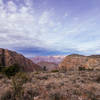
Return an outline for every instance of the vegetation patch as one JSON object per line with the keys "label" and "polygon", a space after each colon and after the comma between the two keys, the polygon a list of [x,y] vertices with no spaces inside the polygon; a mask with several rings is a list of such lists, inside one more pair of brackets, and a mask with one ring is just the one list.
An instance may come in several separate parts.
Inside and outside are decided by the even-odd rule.
{"label": "vegetation patch", "polygon": [[16,73],[20,72],[20,68],[19,65],[15,64],[14,65],[7,67],[2,68],[2,73],[8,77],[9,79],[11,76],[15,76],[16,74]]}
{"label": "vegetation patch", "polygon": [[14,95],[14,98],[18,98],[18,100],[22,100],[21,99],[24,93],[23,84],[27,82],[28,81],[28,77],[27,77],[26,73],[20,72],[18,73],[17,73],[15,77],[12,78],[12,87]]}
{"label": "vegetation patch", "polygon": [[55,73],[60,71],[58,70],[52,70],[51,72]]}
{"label": "vegetation patch", "polygon": [[98,76],[96,80],[96,82],[100,83],[100,76]]}

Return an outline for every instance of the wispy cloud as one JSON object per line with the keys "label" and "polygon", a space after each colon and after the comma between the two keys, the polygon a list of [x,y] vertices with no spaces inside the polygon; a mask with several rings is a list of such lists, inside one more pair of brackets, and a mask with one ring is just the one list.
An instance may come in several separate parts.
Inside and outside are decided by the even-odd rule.
{"label": "wispy cloud", "polygon": [[[81,52],[85,54],[95,53],[99,53],[100,46],[99,48],[100,40],[100,29],[99,31],[100,22],[99,20],[100,16],[98,12],[99,12],[99,9],[95,8],[89,13],[87,11],[84,16],[79,14],[80,13],[75,10],[79,11],[79,10],[72,8],[68,10],[63,10],[63,14],[59,9],[57,11],[56,7],[54,10],[54,6],[43,9],[39,6],[40,11],[38,11],[35,4],[35,0],[21,0],[23,1],[17,0],[8,0],[4,2],[3,0],[0,0],[0,47],[11,49],[15,49],[15,48],[19,49],[24,48],[42,48],[45,50],[52,51],[66,52],[70,52],[68,51],[69,49],[72,53],[76,51],[80,53]],[[49,0],[42,2],[41,5],[43,4],[44,8],[47,5]],[[39,52],[43,53],[41,50]],[[58,13],[59,11],[59,15]]]}

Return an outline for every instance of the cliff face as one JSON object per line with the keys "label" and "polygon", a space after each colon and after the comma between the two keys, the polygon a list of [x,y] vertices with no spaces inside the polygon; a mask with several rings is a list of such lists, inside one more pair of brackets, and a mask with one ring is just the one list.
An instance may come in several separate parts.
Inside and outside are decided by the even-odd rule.
{"label": "cliff face", "polygon": [[78,70],[80,66],[81,67],[84,67],[86,69],[100,69],[100,56],[98,55],[87,56],[79,55],[68,55],[70,56],[66,56],[63,61],[59,64],[59,68],[61,69],[72,70]]}
{"label": "cliff face", "polygon": [[18,64],[20,66],[24,68],[24,71],[29,71],[40,70],[40,67],[32,62],[32,61],[27,58],[26,58],[22,55],[12,51],[5,49],[0,48],[0,66],[9,66],[14,64]]}
{"label": "cliff face", "polygon": [[37,63],[42,62],[52,62],[58,64],[62,61],[65,56],[38,56],[30,58],[33,62]]}

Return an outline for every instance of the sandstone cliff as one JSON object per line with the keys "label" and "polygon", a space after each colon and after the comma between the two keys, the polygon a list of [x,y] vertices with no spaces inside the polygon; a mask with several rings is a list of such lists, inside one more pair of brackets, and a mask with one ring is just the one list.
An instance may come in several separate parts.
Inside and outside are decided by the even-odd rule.
{"label": "sandstone cliff", "polygon": [[24,56],[13,51],[12,51],[5,49],[0,48],[0,66],[10,66],[14,64],[18,64],[19,66],[24,68],[24,71],[31,71],[40,70],[40,67],[36,64],[35,64],[30,60],[29,59],[24,57]]}
{"label": "sandstone cliff", "polygon": [[59,64],[59,68],[61,69],[70,70],[79,70],[80,67],[82,67],[86,69],[95,69],[99,70],[100,68],[100,55],[96,55],[86,56],[74,54],[72,55],[66,56],[63,61]]}

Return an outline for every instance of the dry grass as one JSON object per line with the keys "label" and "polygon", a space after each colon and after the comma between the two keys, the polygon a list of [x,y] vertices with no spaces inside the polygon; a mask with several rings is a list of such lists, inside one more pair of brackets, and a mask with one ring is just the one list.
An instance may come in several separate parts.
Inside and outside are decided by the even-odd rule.
{"label": "dry grass", "polygon": [[[6,78],[5,77],[0,79],[0,100],[100,100],[100,83],[99,81],[100,71],[81,71],[83,72],[75,71],[70,71],[65,73],[58,72],[54,73],[40,72],[38,74],[34,73],[28,73],[24,75],[15,76],[14,79],[10,79],[10,80]],[[19,79],[21,79],[20,82],[22,82],[20,89],[17,90],[17,94],[18,93],[22,94],[14,97],[15,89],[15,85],[11,83],[14,82],[12,81],[17,82],[18,79],[18,83],[19,83]],[[17,84],[19,88],[20,85],[21,84]],[[29,77],[28,78],[28,79],[25,78]],[[13,85],[13,89],[12,87]],[[20,78],[21,77],[23,78]]]}

